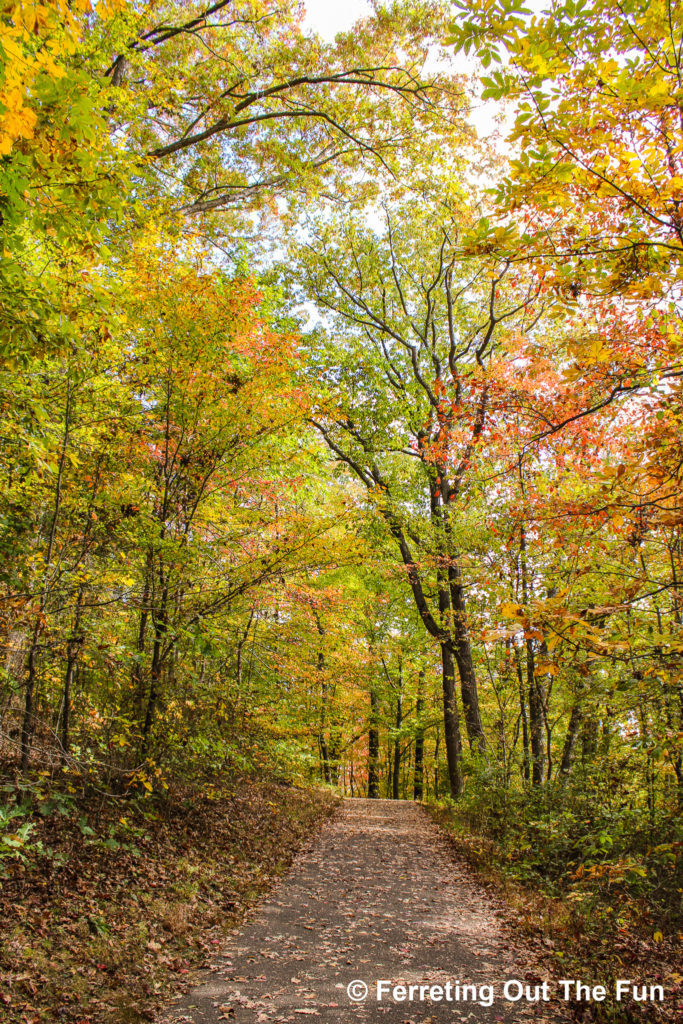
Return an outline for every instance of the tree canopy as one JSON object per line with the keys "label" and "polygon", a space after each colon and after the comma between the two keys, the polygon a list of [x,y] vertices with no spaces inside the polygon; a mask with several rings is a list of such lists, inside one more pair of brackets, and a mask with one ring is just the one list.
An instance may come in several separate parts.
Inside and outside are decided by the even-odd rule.
{"label": "tree canopy", "polygon": [[[295,0],[46,2],[8,5],[0,18],[0,552],[0,744],[17,771],[102,780],[119,794],[161,793],[176,775],[266,770],[299,783],[323,782],[348,794],[453,801],[521,861],[534,843],[542,847],[529,873],[563,873],[567,885],[615,885],[643,899],[658,922],[674,922],[683,788],[681,377],[683,9],[667,0],[553,0],[534,14],[515,0],[374,2],[373,13],[329,44],[305,28]],[[476,135],[472,107],[482,100],[502,113],[503,147]],[[23,852],[0,833],[0,861]]]}

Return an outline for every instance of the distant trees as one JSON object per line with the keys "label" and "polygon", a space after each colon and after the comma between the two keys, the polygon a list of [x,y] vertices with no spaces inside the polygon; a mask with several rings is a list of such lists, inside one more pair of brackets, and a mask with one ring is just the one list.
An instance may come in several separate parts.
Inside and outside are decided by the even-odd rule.
{"label": "distant trees", "polygon": [[289,337],[271,330],[260,317],[261,298],[250,280],[230,280],[151,242],[118,267],[125,307],[111,305],[107,322],[91,329],[84,347],[50,359],[32,360],[4,375],[2,482],[4,581],[3,623],[13,666],[5,680],[5,702],[14,693],[22,699],[20,738],[22,765],[28,766],[34,735],[52,729],[54,745],[66,761],[93,743],[101,756],[114,751],[137,763],[181,742],[195,718],[208,730],[206,698],[221,674],[227,620],[251,595],[297,572],[328,562],[324,546],[315,551],[310,542],[328,528],[323,519],[312,520],[284,491],[279,476],[286,434],[303,415],[291,378],[295,357]]}

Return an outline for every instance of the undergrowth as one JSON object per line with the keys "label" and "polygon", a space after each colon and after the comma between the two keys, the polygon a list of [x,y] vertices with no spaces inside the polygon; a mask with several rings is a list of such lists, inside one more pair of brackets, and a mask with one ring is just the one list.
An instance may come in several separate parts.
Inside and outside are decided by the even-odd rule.
{"label": "undergrowth", "polygon": [[517,792],[492,784],[490,779],[471,786],[460,801],[443,800],[431,806],[436,819],[444,826],[459,855],[504,894],[522,931],[542,941],[553,952],[559,976],[606,984],[610,993],[618,977],[665,986],[665,1001],[661,1006],[648,1003],[646,1007],[609,1002],[574,1007],[578,1021],[653,1022],[677,1019],[683,990],[680,963],[683,915],[681,910],[683,827],[680,815],[660,810],[654,816],[647,807],[606,806],[583,780],[581,787],[545,786],[534,792]]}
{"label": "undergrowth", "polygon": [[171,782],[166,794],[115,796],[94,786],[56,785],[38,775],[18,781],[7,774],[2,782],[0,829],[0,913],[3,923],[0,941],[0,1009],[7,1024],[133,1024],[154,1019],[155,1011],[175,993],[190,986],[197,969],[205,967],[244,912],[285,868],[318,820],[334,808],[334,798],[322,791],[312,791],[264,778],[205,778],[190,785]]}

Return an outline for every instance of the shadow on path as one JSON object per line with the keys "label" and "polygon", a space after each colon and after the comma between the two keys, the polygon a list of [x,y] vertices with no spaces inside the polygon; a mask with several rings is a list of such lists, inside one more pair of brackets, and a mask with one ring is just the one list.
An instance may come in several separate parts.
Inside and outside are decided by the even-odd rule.
{"label": "shadow on path", "polygon": [[[551,985],[551,1002],[510,1002],[503,997],[507,979],[519,979],[532,997],[542,980],[534,957],[502,931],[499,911],[465,868],[454,861],[444,838],[422,808],[409,802],[353,799],[344,802],[339,812],[323,826],[311,849],[301,855],[248,922],[232,937],[206,981],[165,1014],[163,1024],[216,1024],[219,1020],[242,1024],[296,1024],[304,1021],[409,1024],[420,1022],[559,1022],[567,1019]],[[391,991],[377,1001],[377,980],[405,986],[407,998],[394,1001]],[[346,988],[354,979],[368,984],[366,1000],[353,1003]]]}

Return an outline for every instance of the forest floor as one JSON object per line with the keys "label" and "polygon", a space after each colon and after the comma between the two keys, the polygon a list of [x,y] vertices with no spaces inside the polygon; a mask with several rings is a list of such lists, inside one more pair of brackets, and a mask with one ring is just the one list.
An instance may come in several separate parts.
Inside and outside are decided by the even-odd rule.
{"label": "forest floor", "polygon": [[[489,893],[505,903],[507,924],[526,940],[547,949],[565,978],[582,978],[590,987],[601,983],[607,990],[605,1001],[572,1005],[574,1016],[585,1024],[593,1020],[615,1024],[662,1024],[683,1021],[683,971],[681,967],[681,930],[670,918],[666,935],[656,929],[664,910],[645,896],[610,880],[605,870],[578,872],[574,865],[558,875],[557,870],[545,872],[538,848],[525,846],[523,839],[501,844],[481,824],[455,815],[453,807],[431,805],[429,811],[449,839],[456,859],[467,864]],[[609,998],[619,979],[631,978],[640,990],[643,984],[660,986],[666,997],[660,1001]],[[674,883],[668,878],[657,895],[667,895],[673,916],[676,910]]]}
{"label": "forest floor", "polygon": [[[407,802],[346,800],[341,810],[324,825],[311,849],[297,858],[291,872],[279,882],[251,920],[224,947],[202,985],[191,992],[162,1018],[165,1024],[216,1024],[220,1021],[248,1024],[291,1024],[309,1017],[328,1023],[382,1021],[391,1024],[422,1022],[559,1022],[573,1020],[571,1008],[558,999],[546,952],[524,942],[505,926],[505,906],[483,890],[467,867],[454,860],[448,841],[422,808]],[[520,982],[524,993],[541,996],[546,982],[549,1001],[505,1000],[504,984],[513,978]],[[391,989],[378,1001],[378,981],[386,981]],[[351,996],[362,993],[367,985],[367,998],[355,1002]],[[513,983],[509,995],[519,995],[520,986]]]}
{"label": "forest floor", "polygon": [[268,886],[287,869],[301,844],[337,801],[325,791],[309,791],[260,779],[233,781],[229,785],[208,779],[192,786],[174,787],[165,799],[115,799],[94,790],[68,797],[43,794],[39,778],[23,793],[32,797],[30,863],[0,861],[0,1019],[8,1024],[135,1024],[156,1019],[157,1010],[209,964],[212,955]]}
{"label": "forest floor", "polygon": [[[42,845],[31,866],[8,864],[0,881],[0,1018],[11,1024],[200,1024],[295,1024],[307,1016],[327,1024],[471,1022],[475,1024],[572,1022],[607,1021],[669,1022],[676,1019],[672,1004],[621,1005],[617,1015],[604,1004],[565,999],[559,977],[597,981],[592,963],[564,974],[552,942],[524,927],[508,895],[485,883],[454,849],[452,838],[419,806],[408,802],[348,800],[330,817],[339,802],[331,795],[260,780],[233,782],[229,789],[207,783],[171,793],[164,801],[129,801],[126,807],[85,795],[61,810],[42,804],[33,841]],[[367,999],[353,1001],[347,988],[353,980],[368,985]],[[628,963],[624,976],[645,981],[647,964]],[[377,981],[386,982],[378,1002]]]}
{"label": "forest floor", "polygon": [[[587,871],[579,875],[575,867],[567,868],[559,883],[557,871],[545,874],[539,848],[525,847],[524,841],[500,843],[478,824],[457,817],[450,806],[430,805],[429,812],[447,836],[456,859],[467,864],[490,895],[504,904],[506,924],[527,942],[546,949],[565,978],[581,978],[588,986],[603,985],[608,993],[604,1002],[572,1003],[573,1015],[584,1024],[595,1021],[613,1024],[665,1024],[683,1021],[683,970],[681,964],[681,933],[672,920],[668,921],[667,934],[657,933],[657,921],[662,912],[661,904],[656,909],[643,894],[630,892],[624,885],[605,883],[603,873]],[[663,1001],[614,1000],[613,996],[618,979],[631,978],[641,989],[641,985],[660,985],[664,992]],[[530,869],[529,861],[534,861],[534,874]],[[673,887],[668,879],[666,893]],[[526,864],[521,874],[519,864]]]}

